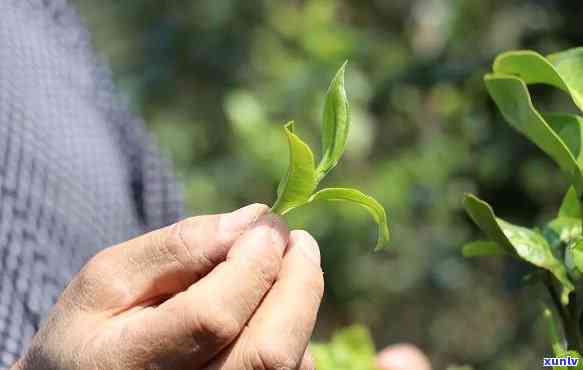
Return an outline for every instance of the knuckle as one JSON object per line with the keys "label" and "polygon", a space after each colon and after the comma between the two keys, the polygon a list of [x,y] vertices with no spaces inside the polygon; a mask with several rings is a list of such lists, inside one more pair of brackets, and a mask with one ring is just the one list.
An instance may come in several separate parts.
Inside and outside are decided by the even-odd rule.
{"label": "knuckle", "polygon": [[95,255],[89,260],[75,277],[68,288],[66,289],[66,293],[73,294],[76,298],[82,302],[89,303],[94,300],[95,293],[102,285],[103,277],[107,275],[107,271],[109,258],[107,256],[107,250],[104,250]]}
{"label": "knuckle", "polygon": [[277,278],[280,270],[281,264],[279,260],[275,259],[271,260],[259,261],[253,268],[253,275],[257,281],[257,286],[264,291],[269,289]]}
{"label": "knuckle", "polygon": [[215,346],[221,347],[229,343],[238,336],[244,325],[238,321],[233,315],[223,310],[203,310],[205,311],[195,316],[193,327],[193,334],[196,342],[201,342],[209,343]]}
{"label": "knuckle", "polygon": [[[152,240],[152,242],[158,250],[160,254],[170,259],[182,268],[187,268],[198,262],[193,252],[197,245],[197,241],[190,238],[186,238],[184,231],[187,228],[191,228],[200,229],[200,220],[196,217],[187,219],[183,220],[174,225],[166,238],[160,238],[163,240]],[[203,255],[200,262],[208,264]]]}
{"label": "knuckle", "polygon": [[294,370],[298,368],[298,361],[290,352],[281,346],[277,346],[273,344],[263,344],[265,345],[255,347],[255,350],[251,351],[249,361],[251,369],[256,370]]}
{"label": "knuckle", "polygon": [[316,301],[321,301],[322,298],[324,293],[325,284],[324,280],[323,275],[322,273],[317,273],[308,283],[308,289],[314,296]]}

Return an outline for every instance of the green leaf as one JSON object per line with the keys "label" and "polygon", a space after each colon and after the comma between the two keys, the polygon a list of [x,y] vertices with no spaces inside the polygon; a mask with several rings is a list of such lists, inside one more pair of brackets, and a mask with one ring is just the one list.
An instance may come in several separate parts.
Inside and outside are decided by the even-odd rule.
{"label": "green leaf", "polygon": [[465,194],[464,205],[466,211],[470,217],[479,227],[492,241],[505,248],[514,254],[514,250],[512,245],[504,234],[498,223],[493,211],[490,205],[471,194]]}
{"label": "green leaf", "polygon": [[565,251],[565,264],[571,277],[576,281],[580,280],[583,275],[583,239],[578,239],[568,245]]}
{"label": "green leaf", "polygon": [[489,241],[474,241],[463,246],[463,255],[466,257],[477,257],[481,256],[502,255],[510,255],[509,251],[498,243]]}
{"label": "green leaf", "polygon": [[544,118],[549,125],[556,133],[566,146],[575,159],[580,169],[583,168],[583,117],[571,114],[555,113],[543,114]]}
{"label": "green leaf", "polygon": [[577,219],[581,219],[581,205],[578,198],[577,194],[574,188],[570,187],[565,195],[561,204],[560,209],[558,215],[560,217],[572,218]]}
{"label": "green leaf", "polygon": [[534,265],[545,269],[549,271],[561,282],[563,289],[561,299],[564,304],[568,304],[568,294],[575,289],[568,276],[564,265],[554,255],[550,246],[543,236],[537,232],[526,228],[514,225],[496,217],[493,210],[490,205],[471,194],[467,194],[464,201],[464,205],[467,212],[472,219],[491,240],[506,248],[514,255]]}
{"label": "green leaf", "polygon": [[534,84],[538,83],[547,84],[558,88],[570,94],[575,104],[583,111],[583,80],[580,72],[583,67],[583,49],[578,48],[550,55],[546,58],[536,52],[527,50],[512,51],[499,55],[494,62],[493,71],[496,73],[514,75],[521,78],[526,84]]}
{"label": "green leaf", "polygon": [[310,350],[314,358],[317,370],[351,370],[355,369],[364,370],[372,370],[376,369],[375,364],[376,353],[374,344],[368,330],[364,327],[359,325],[355,325],[342,329],[333,335],[331,342],[325,343],[310,343]]}
{"label": "green leaf", "polygon": [[464,366],[450,366],[445,370],[472,370],[474,369],[470,366],[466,366],[468,365]]}
{"label": "green leaf", "polygon": [[486,88],[504,117],[513,127],[526,136],[553,159],[567,175],[579,194],[583,191],[583,175],[574,156],[565,143],[533,106],[526,84],[520,78],[512,76],[499,74],[490,74],[485,77]]}
{"label": "green leaf", "polygon": [[553,220],[546,225],[543,230],[543,234],[546,239],[554,250],[561,250],[561,244],[566,245],[568,244],[581,235],[581,220],[578,218],[568,217],[559,217]]}
{"label": "green leaf", "polygon": [[583,240],[580,239],[574,243],[573,244],[570,248],[571,249],[573,253],[572,254],[574,264],[581,273],[583,273]]}
{"label": "green leaf", "polygon": [[344,77],[346,61],[339,70],[331,83],[326,96],[323,118],[322,129],[322,148],[323,152],[322,157],[317,169],[318,180],[320,180],[331,170],[336,166],[344,151],[349,131],[350,121],[350,110],[344,86]]}
{"label": "green leaf", "polygon": [[285,127],[289,145],[289,164],[288,171],[284,178],[282,179],[278,188],[278,197],[272,209],[273,213],[283,215],[291,210],[308,202],[317,185],[315,169],[315,163],[313,154],[308,145],[299,138],[294,132],[294,127],[293,122],[289,122]]}
{"label": "green leaf", "polygon": [[547,58],[553,65],[565,83],[569,88],[569,90],[576,105],[583,111],[583,79],[581,72],[583,69],[583,48],[579,47],[552,54],[547,56]]}
{"label": "green leaf", "polygon": [[327,188],[319,191],[310,198],[310,202],[318,200],[337,201],[345,201],[357,204],[363,207],[371,214],[378,226],[378,238],[375,250],[380,250],[384,248],[389,239],[389,232],[387,220],[387,216],[385,210],[381,204],[373,198],[355,189],[345,188]]}

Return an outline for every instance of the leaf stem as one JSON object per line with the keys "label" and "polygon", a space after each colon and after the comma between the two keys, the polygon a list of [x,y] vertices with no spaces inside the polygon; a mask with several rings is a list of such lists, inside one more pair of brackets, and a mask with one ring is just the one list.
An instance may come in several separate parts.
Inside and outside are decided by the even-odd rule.
{"label": "leaf stem", "polygon": [[553,283],[553,279],[549,272],[546,272],[544,282],[552,301],[561,319],[563,328],[567,343],[567,349],[572,350],[577,350],[580,354],[583,349],[583,341],[576,313],[575,302],[572,298],[568,306],[564,306],[561,302],[559,295]]}

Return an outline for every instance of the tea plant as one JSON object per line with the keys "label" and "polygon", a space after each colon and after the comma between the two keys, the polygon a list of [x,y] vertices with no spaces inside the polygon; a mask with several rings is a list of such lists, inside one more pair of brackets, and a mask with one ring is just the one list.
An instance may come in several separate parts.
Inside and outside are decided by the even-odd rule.
{"label": "tea plant", "polygon": [[350,123],[350,110],[344,86],[344,76],[346,63],[345,62],[332,81],[328,90],[325,102],[322,126],[322,157],[317,167],[311,148],[294,132],[294,123],[290,122],[284,126],[289,146],[289,165],[287,173],[280,182],[277,193],[277,199],[272,208],[273,213],[283,215],[294,209],[318,200],[337,201],[343,201],[352,203],[362,206],[371,214],[378,226],[378,238],[375,250],[379,250],[386,246],[389,239],[389,233],[386,213],[383,207],[373,198],[355,189],[347,188],[325,188],[317,191],[318,185],[327,174],[336,166],[343,154],[348,136]]}
{"label": "tea plant", "polygon": [[[463,246],[463,254],[468,257],[492,255],[505,255],[524,261],[534,266],[549,295],[559,319],[548,310],[544,313],[549,322],[553,349],[557,356],[569,355],[579,357],[583,350],[583,244],[581,203],[583,199],[583,117],[577,114],[540,112],[534,105],[529,90],[529,85],[536,84],[550,85],[567,93],[579,110],[583,111],[583,47],[544,56],[532,51],[513,51],[501,54],[495,60],[492,73],[487,74],[484,79],[488,91],[506,121],[551,157],[566,175],[571,185],[567,191],[555,218],[542,227],[528,228],[512,224],[497,217],[489,204],[471,194],[465,195],[464,206],[469,216],[487,236],[488,240],[475,241]],[[583,362],[576,368],[583,369]]]}

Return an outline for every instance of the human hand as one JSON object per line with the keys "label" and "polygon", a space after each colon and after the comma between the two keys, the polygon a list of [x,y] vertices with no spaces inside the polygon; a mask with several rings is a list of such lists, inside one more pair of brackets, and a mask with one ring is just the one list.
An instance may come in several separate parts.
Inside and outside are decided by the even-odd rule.
{"label": "human hand", "polygon": [[288,231],[282,220],[268,213],[268,206],[251,205],[229,214],[194,217],[107,249],[95,256],[69,284],[33,341],[29,350],[15,366],[16,370],[50,370],[97,369],[119,370],[166,369],[178,370],[283,369],[312,369],[313,365],[306,349],[316,318],[323,291],[323,279],[317,242],[305,231]]}
{"label": "human hand", "polygon": [[379,369],[388,370],[431,370],[431,366],[425,354],[416,347],[409,344],[398,344],[389,346],[379,353],[377,357],[377,365]]}

